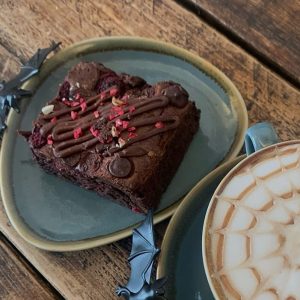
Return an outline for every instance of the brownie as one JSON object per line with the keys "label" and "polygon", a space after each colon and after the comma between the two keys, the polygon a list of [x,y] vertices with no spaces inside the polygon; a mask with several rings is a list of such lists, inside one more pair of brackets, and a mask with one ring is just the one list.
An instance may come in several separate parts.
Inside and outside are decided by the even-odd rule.
{"label": "brownie", "polygon": [[34,122],[32,131],[21,131],[20,134],[26,137],[34,157],[40,166],[47,171],[68,179],[84,188],[92,190],[121,204],[126,206],[136,212],[145,212],[149,209],[157,207],[161,196],[167,187],[181,162],[188,147],[199,127],[199,121],[200,111],[196,108],[195,103],[189,100],[189,96],[185,89],[178,84],[171,81],[165,81],[150,85],[141,78],[122,73],[118,74],[100,63],[92,62],[80,62],[71,69],[63,82],[60,86],[56,97],[42,108],[42,111]]}

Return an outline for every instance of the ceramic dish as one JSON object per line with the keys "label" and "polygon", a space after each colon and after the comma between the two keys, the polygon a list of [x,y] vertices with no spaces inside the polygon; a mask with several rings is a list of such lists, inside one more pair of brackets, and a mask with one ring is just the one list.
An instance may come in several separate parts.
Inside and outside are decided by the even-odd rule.
{"label": "ceramic dish", "polygon": [[199,182],[188,194],[183,200],[169,223],[161,248],[161,253],[158,265],[157,274],[157,278],[167,276],[168,280],[165,288],[167,299],[180,299],[215,300],[206,277],[202,256],[202,229],[207,208],[210,200],[216,188],[226,174],[239,162],[245,157],[240,156],[220,166]]}
{"label": "ceramic dish", "polygon": [[179,169],[161,200],[161,203],[154,216],[154,222],[156,223],[172,215],[178,205],[180,200],[197,182],[211,171],[219,164],[236,156],[242,147],[244,134],[247,127],[247,113],[241,96],[231,81],[215,67],[203,59],[173,45],[142,38],[124,37],[112,37],[88,40],[70,46],[60,51],[44,64],[39,74],[26,83],[23,87],[35,91],[33,97],[22,101],[20,116],[12,111],[8,118],[8,128],[3,139],[1,155],[1,189],[4,205],[10,221],[21,236],[34,245],[47,250],[64,251],[84,249],[109,243],[130,235],[132,227],[142,220],[143,216],[131,211],[57,177],[47,174],[39,168],[33,160],[28,146],[22,138],[17,137],[16,132],[18,128],[27,129],[31,128],[31,123],[46,102],[56,94],[58,85],[72,66],[79,61],[98,61],[115,70],[141,76],[151,83],[166,79],[176,81],[183,85],[202,112],[199,132],[195,137]]}

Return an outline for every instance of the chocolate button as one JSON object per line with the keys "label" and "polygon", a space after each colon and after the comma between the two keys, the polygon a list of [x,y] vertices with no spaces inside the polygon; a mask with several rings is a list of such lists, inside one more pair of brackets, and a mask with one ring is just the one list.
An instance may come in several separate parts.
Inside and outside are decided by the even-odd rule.
{"label": "chocolate button", "polygon": [[177,106],[175,107],[181,108],[185,106],[187,104],[188,100],[188,95],[186,91],[181,87],[177,85],[174,85],[167,88],[163,91],[163,94],[169,98],[172,105]]}
{"label": "chocolate button", "polygon": [[130,173],[132,168],[132,164],[131,163],[127,158],[122,157],[118,157],[109,163],[109,172],[114,176],[120,178],[127,177]]}

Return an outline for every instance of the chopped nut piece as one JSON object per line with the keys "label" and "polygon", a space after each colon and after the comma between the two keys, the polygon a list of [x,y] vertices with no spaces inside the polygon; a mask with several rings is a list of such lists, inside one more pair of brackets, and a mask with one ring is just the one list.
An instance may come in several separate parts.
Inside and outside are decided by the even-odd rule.
{"label": "chopped nut piece", "polygon": [[45,115],[47,115],[51,113],[51,111],[52,113],[54,109],[54,105],[46,105],[48,106],[44,106],[42,109],[42,113]]}
{"label": "chopped nut piece", "polygon": [[125,141],[124,139],[120,138],[119,137],[118,142],[119,146],[122,147],[124,146],[126,142]]}
{"label": "chopped nut piece", "polygon": [[120,99],[116,98],[117,97],[112,97],[112,104],[115,106],[121,106],[125,104],[125,102]]}
{"label": "chopped nut piece", "polygon": [[147,155],[150,157],[152,157],[156,156],[154,152],[153,151],[149,151]]}
{"label": "chopped nut piece", "polygon": [[112,126],[111,131],[111,133],[113,137],[117,137],[119,135],[119,131],[117,130],[115,126]]}

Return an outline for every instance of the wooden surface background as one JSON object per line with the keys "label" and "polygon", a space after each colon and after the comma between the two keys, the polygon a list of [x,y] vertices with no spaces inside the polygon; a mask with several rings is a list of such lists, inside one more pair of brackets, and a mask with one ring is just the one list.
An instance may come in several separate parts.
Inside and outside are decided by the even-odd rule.
{"label": "wooden surface background", "polygon": [[[267,120],[272,122],[282,140],[300,138],[300,129],[299,52],[299,13],[299,2],[290,0],[283,9],[279,1],[271,1],[275,4],[270,6],[270,1],[250,0],[246,6],[244,1],[205,1],[199,0],[185,1],[158,0],[154,1],[131,0],[103,1],[89,0],[85,1],[33,0],[14,1],[2,0],[0,4],[0,79],[7,79],[15,74],[23,61],[35,52],[37,48],[48,46],[51,40],[62,41],[63,47],[86,38],[114,35],[131,35],[148,37],[173,43],[201,56],[213,63],[225,73],[235,84],[240,91],[247,105],[250,123]],[[129,272],[127,261],[131,244],[130,237],[109,245],[89,250],[70,253],[51,253],[39,250],[30,245],[20,238],[10,224],[0,202],[0,228],[3,234],[0,238],[0,299],[58,299],[62,297],[69,299],[118,299],[114,294],[115,287],[126,282]],[[168,221],[154,227],[159,245],[161,243]]]}
{"label": "wooden surface background", "polygon": [[241,44],[254,55],[259,57],[262,61],[270,66],[287,78],[299,87],[300,75],[300,32],[299,28],[300,20],[300,2],[297,0],[273,1],[250,0],[246,1],[242,0],[232,0],[228,1],[220,0],[188,0],[183,2],[188,5],[192,5],[199,15],[204,17],[209,23],[214,25],[225,34],[229,36],[237,42]]}

